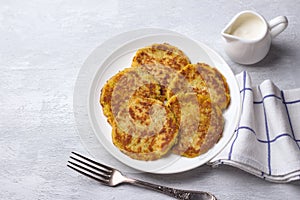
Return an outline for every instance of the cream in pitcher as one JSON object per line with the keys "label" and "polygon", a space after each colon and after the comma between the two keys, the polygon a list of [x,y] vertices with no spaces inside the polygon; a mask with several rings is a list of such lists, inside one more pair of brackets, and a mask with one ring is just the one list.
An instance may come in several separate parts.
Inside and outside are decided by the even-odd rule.
{"label": "cream in pitcher", "polygon": [[235,16],[231,21],[224,29],[222,33],[225,43],[225,50],[228,56],[234,61],[241,64],[253,64],[258,62],[264,58],[267,54],[270,48],[272,38],[276,37],[279,34],[287,27],[288,23],[286,16],[280,16],[275,18],[268,22],[260,15],[253,11],[243,11]]}

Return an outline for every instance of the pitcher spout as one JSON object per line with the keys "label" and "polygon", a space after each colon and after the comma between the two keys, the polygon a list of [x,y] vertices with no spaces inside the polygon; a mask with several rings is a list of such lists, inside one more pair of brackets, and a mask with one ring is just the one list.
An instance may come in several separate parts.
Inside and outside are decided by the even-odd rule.
{"label": "pitcher spout", "polygon": [[224,40],[229,43],[230,42],[237,41],[238,39],[235,35],[231,34],[233,33],[234,26],[236,19],[234,19],[228,24],[227,25],[222,31],[221,34]]}
{"label": "pitcher spout", "polygon": [[222,32],[222,34],[221,34],[223,38],[226,42],[231,42],[239,40],[238,39],[230,34],[226,33],[227,32]]}

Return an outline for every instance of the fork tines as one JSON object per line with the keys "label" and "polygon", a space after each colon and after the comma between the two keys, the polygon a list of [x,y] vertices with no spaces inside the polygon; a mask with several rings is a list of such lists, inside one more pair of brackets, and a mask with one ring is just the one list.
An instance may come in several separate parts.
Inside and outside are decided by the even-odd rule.
{"label": "fork tines", "polygon": [[94,179],[102,183],[107,184],[109,183],[110,175],[112,174],[113,170],[112,168],[95,161],[91,159],[81,155],[75,152],[72,152],[69,158],[67,166],[80,173],[84,175]]}

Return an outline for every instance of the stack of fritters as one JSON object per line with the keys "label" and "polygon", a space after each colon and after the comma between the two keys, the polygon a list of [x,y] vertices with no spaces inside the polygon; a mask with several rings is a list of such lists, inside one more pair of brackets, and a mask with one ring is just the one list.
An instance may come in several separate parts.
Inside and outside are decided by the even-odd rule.
{"label": "stack of fritters", "polygon": [[191,64],[188,57],[178,48],[165,43],[163,44],[154,44],[150,46],[139,49],[134,56],[131,67],[124,69],[108,80],[102,89],[100,99],[104,114],[112,127],[112,140],[115,146],[124,153],[132,158],[140,160],[155,160],[160,158],[170,152],[187,157],[195,157],[207,151],[219,140],[222,135],[224,123],[222,111],[228,107],[230,100],[229,89],[225,78],[218,70],[203,63]]}

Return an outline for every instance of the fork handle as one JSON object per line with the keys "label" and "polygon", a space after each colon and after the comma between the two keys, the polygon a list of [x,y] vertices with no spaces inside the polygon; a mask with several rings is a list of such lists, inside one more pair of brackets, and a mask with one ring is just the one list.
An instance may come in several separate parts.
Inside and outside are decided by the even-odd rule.
{"label": "fork handle", "polygon": [[177,189],[158,185],[147,182],[142,181],[140,180],[128,179],[126,182],[134,185],[142,187],[148,189],[154,190],[162,193],[168,195],[177,199],[186,200],[217,200],[215,196],[207,192],[198,191],[186,190]]}

